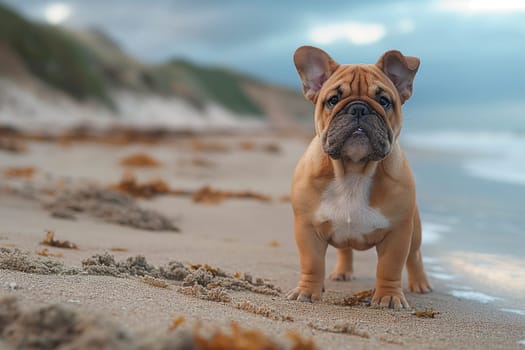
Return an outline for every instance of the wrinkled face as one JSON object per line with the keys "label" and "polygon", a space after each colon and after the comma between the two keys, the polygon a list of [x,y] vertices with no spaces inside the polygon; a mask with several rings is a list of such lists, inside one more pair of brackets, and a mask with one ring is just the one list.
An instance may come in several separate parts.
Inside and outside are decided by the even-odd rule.
{"label": "wrinkled face", "polygon": [[355,162],[378,161],[388,156],[400,132],[402,119],[401,105],[412,96],[413,81],[419,67],[419,58],[411,56],[405,56],[399,51],[391,50],[384,53],[376,64],[339,65],[323,50],[310,46],[302,46],[294,53],[294,62],[302,82],[304,96],[316,105],[315,114],[316,132],[321,141],[323,151],[332,159]]}
{"label": "wrinkled face", "polygon": [[400,98],[394,85],[386,75],[374,65],[341,65],[323,85],[316,103],[316,122],[323,149],[332,159],[340,159],[353,162],[376,161],[383,159],[390,153],[394,139],[399,133],[401,126],[401,119]]}

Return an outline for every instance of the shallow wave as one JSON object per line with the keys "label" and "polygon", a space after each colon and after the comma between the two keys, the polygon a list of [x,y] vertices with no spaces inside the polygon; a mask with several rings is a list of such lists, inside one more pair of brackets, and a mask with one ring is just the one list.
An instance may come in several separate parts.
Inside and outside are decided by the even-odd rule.
{"label": "shallow wave", "polygon": [[403,139],[403,143],[414,149],[450,152],[463,154],[486,155],[500,155],[507,152],[514,153],[520,152],[525,155],[525,135],[521,135],[510,132],[487,132],[489,131],[477,132],[447,131],[439,131],[435,132],[430,132],[412,133],[404,135]]}
{"label": "shallow wave", "polygon": [[466,173],[472,176],[489,180],[521,185],[525,185],[525,135],[508,132],[487,132],[437,131],[439,132],[426,132],[407,134],[404,138],[404,144],[415,150],[419,150],[458,154],[464,157],[462,167]]}

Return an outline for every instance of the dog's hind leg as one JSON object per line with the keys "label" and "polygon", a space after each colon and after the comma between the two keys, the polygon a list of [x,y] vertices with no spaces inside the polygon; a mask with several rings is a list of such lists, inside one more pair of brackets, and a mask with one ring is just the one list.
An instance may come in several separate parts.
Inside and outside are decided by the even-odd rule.
{"label": "dog's hind leg", "polygon": [[329,280],[342,281],[347,281],[351,280],[353,272],[353,252],[352,248],[349,247],[345,248],[337,248],[337,260],[335,268],[329,276]]}
{"label": "dog's hind leg", "polygon": [[416,213],[414,217],[414,225],[410,249],[406,265],[408,273],[408,284],[407,289],[409,292],[426,293],[431,291],[432,289],[430,285],[424,268],[420,246],[421,246],[421,224],[418,210],[416,207]]}

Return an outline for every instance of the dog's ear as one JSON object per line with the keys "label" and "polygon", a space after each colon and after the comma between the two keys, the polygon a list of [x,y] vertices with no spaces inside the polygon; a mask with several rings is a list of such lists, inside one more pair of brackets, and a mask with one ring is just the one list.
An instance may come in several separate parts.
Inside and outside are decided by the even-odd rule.
{"label": "dog's ear", "polygon": [[302,46],[295,51],[294,58],[294,63],[302,81],[302,89],[305,97],[315,104],[317,102],[318,94],[322,86],[331,75],[337,69],[338,65],[327,53],[320,49],[310,46]]}
{"label": "dog's ear", "polygon": [[384,53],[376,64],[390,79],[396,87],[399,93],[402,104],[411,97],[413,90],[413,81],[419,67],[420,62],[419,58],[411,56],[404,56],[400,51],[392,50]]}

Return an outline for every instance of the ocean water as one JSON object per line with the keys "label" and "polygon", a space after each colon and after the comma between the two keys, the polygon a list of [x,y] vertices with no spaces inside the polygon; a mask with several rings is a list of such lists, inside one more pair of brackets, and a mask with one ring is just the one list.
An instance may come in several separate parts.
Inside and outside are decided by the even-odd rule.
{"label": "ocean water", "polygon": [[429,110],[425,108],[408,110],[401,139],[413,168],[417,184],[418,201],[423,221],[423,253],[427,256],[426,265],[431,279],[442,281],[447,287],[446,292],[458,298],[498,305],[502,311],[525,316],[525,110],[507,104],[499,106],[461,107]]}

